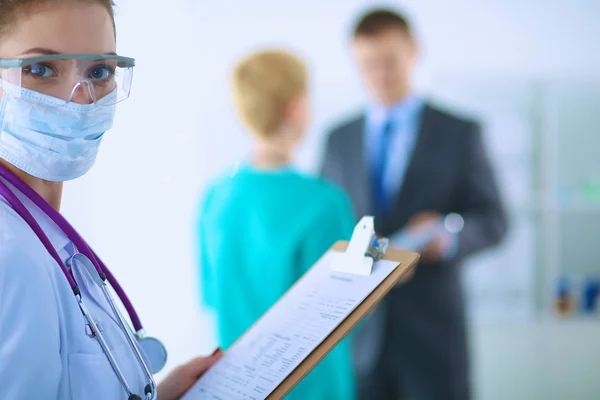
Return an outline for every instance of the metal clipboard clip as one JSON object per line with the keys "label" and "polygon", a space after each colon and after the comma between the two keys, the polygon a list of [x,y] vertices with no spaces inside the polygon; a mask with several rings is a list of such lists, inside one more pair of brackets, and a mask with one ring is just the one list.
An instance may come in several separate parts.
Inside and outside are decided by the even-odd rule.
{"label": "metal clipboard clip", "polygon": [[384,256],[389,244],[388,239],[382,238],[378,239],[375,234],[374,225],[374,216],[364,216],[359,222],[354,229],[352,237],[346,250],[344,253],[334,253],[335,257],[332,261],[331,267],[334,271],[366,276],[371,274],[374,262],[380,260]]}

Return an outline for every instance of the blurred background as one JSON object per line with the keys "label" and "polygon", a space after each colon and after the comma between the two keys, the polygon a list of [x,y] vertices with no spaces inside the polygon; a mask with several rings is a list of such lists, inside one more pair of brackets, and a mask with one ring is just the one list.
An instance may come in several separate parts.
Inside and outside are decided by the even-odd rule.
{"label": "blurred background", "polygon": [[386,3],[352,0],[285,2],[272,0],[201,2],[190,0],[125,0],[117,2],[118,53],[138,59],[131,98],[119,106],[115,128],[107,135],[96,167],[84,178],[66,186],[64,212],[117,276],[137,307],[148,333],[162,339],[171,353],[167,370],[198,354],[211,352],[216,345],[211,314],[200,308],[194,235],[197,205],[207,181],[249,156],[249,141],[231,106],[229,78],[233,63],[250,50],[267,45],[281,45],[295,51],[308,61],[312,75],[313,125],[298,157],[298,166],[309,172],[316,171],[321,160],[325,131],[334,120],[361,109],[367,100],[350,54],[350,30],[357,15],[369,6],[387,5],[405,12],[413,22],[423,49],[417,84],[420,91],[453,111],[478,118],[484,126],[487,150],[492,158],[511,217],[511,233],[502,246],[470,260],[464,270],[470,316],[474,399],[600,399],[600,309],[579,299],[600,275],[600,136],[597,129],[600,123],[600,3],[596,0],[412,0]]}

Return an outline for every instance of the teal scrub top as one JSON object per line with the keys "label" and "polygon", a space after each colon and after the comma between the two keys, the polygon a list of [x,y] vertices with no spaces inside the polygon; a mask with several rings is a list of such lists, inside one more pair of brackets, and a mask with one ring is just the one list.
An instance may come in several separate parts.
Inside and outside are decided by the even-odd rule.
{"label": "teal scrub top", "polygon": [[[289,168],[263,171],[246,165],[234,174],[216,181],[206,193],[200,208],[198,227],[201,291],[204,304],[216,313],[220,345],[226,349],[240,336],[266,311],[338,240],[349,240],[356,222],[349,198],[340,188],[325,180],[304,175]],[[342,341],[285,399],[338,400],[352,400],[356,398],[356,386],[352,363],[351,347],[348,338]]]}

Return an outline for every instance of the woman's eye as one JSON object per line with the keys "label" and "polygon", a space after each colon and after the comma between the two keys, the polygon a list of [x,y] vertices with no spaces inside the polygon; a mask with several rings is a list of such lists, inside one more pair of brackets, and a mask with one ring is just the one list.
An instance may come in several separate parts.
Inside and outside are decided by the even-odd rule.
{"label": "woman's eye", "polygon": [[104,80],[108,80],[113,74],[110,68],[105,66],[101,66],[103,67],[96,67],[91,70],[89,74],[89,78],[92,79]]}
{"label": "woman's eye", "polygon": [[50,66],[42,64],[32,64],[24,68],[27,73],[36,77],[42,77],[40,78],[50,77],[54,76],[54,71]]}

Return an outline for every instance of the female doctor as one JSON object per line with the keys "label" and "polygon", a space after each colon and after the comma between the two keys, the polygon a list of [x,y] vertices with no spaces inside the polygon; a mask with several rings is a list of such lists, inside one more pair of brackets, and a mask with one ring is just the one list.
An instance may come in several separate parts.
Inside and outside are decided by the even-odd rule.
{"label": "female doctor", "polygon": [[[83,175],[91,168],[104,133],[112,126],[115,105],[128,97],[135,60],[115,55],[116,45],[112,0],[0,0],[0,399],[155,399],[179,399],[222,354],[219,349],[211,357],[198,358],[176,369],[157,386],[151,375],[165,365],[166,353],[159,341],[145,336],[139,318],[112,274],[78,234],[59,213],[63,182]],[[115,298],[121,299],[133,324],[133,330],[115,305]],[[108,289],[109,283],[118,297],[114,297]]]}

